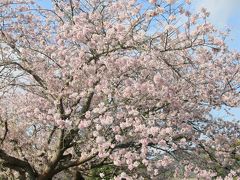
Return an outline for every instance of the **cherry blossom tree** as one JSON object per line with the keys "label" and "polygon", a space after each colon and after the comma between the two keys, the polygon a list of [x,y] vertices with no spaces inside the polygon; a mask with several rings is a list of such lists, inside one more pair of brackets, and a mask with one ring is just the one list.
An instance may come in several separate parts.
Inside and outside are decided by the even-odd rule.
{"label": "cherry blossom tree", "polygon": [[240,53],[229,50],[225,42],[229,31],[219,31],[208,20],[209,13],[204,8],[197,12],[191,12],[191,0],[151,0],[147,1],[125,0],[45,0],[49,8],[39,5],[41,1],[15,0],[0,0],[0,147],[0,176],[16,179],[36,179],[40,180],[55,179],[164,179],[172,178],[233,179],[240,176],[240,127],[238,122],[213,119],[210,112],[215,108],[239,106],[239,85],[240,81],[239,64]]}

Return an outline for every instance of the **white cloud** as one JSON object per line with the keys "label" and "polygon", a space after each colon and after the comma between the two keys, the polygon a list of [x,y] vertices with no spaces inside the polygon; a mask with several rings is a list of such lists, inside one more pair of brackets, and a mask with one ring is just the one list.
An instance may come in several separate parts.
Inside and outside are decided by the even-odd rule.
{"label": "white cloud", "polygon": [[227,25],[230,18],[239,10],[240,4],[240,0],[198,0],[200,1],[195,1],[196,3],[196,7],[198,8],[202,7],[206,7],[210,12],[211,13],[210,18],[211,21],[215,24],[222,27],[222,26]]}

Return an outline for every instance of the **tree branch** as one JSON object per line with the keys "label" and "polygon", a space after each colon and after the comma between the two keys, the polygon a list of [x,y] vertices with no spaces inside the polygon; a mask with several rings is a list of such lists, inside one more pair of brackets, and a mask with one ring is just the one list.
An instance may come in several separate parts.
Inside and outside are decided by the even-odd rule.
{"label": "tree branch", "polygon": [[38,175],[37,173],[28,162],[22,160],[14,157],[7,154],[4,150],[0,149],[0,160],[1,158],[4,162],[3,161],[3,166],[8,167],[8,168],[16,170],[20,172],[19,168],[20,169],[21,169],[28,173],[30,178],[30,179],[34,180],[37,176]]}

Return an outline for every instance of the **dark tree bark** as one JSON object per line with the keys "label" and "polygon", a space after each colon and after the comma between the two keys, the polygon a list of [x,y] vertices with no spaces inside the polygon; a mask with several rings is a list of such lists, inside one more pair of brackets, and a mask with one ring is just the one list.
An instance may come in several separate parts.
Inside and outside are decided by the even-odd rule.
{"label": "dark tree bark", "polygon": [[85,180],[85,179],[79,171],[76,171],[76,173],[74,179],[75,180]]}
{"label": "dark tree bark", "polygon": [[4,160],[3,161],[2,165],[5,167],[18,171],[19,173],[23,173],[24,171],[28,173],[29,177],[31,180],[35,180],[37,176],[37,173],[33,167],[26,161],[24,161],[20,159],[14,157],[7,154],[4,150],[0,149],[0,159]]}

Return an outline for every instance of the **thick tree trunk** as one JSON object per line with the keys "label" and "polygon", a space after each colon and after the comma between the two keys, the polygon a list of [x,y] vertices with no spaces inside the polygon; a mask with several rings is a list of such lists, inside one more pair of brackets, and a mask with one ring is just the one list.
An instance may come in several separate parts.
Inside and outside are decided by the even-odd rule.
{"label": "thick tree trunk", "polygon": [[44,176],[40,176],[36,179],[39,180],[52,180],[52,177]]}
{"label": "thick tree trunk", "polygon": [[19,171],[19,180],[26,180],[26,173],[23,171]]}
{"label": "thick tree trunk", "polygon": [[85,180],[85,179],[79,171],[76,171],[76,173],[74,179],[75,180]]}
{"label": "thick tree trunk", "polygon": [[36,180],[52,180],[52,179],[54,175],[49,173],[44,173],[46,174],[42,174],[37,177]]}

